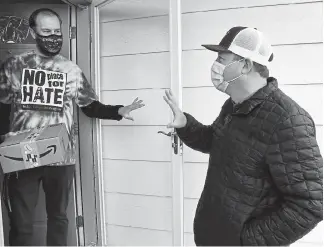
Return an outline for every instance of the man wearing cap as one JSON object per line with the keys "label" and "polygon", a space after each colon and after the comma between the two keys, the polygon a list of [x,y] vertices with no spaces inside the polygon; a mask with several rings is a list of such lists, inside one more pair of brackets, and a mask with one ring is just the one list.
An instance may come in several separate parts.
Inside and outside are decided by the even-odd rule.
{"label": "man wearing cap", "polygon": [[210,125],[203,125],[188,113],[183,113],[177,105],[171,91],[167,91],[164,98],[174,112],[174,121],[167,126],[174,128],[182,141],[191,148],[210,155],[208,170],[204,188],[197,207],[194,223],[195,242],[198,246],[277,245],[289,245],[304,236],[316,226],[322,219],[323,188],[322,183],[322,157],[316,139],[314,122],[307,112],[279,89],[276,79],[269,76],[267,66],[273,57],[272,48],[261,32],[253,28],[235,27],[227,32],[219,45],[203,45],[209,50],[218,52],[218,56],[211,69],[211,80],[216,88],[231,97],[225,102],[217,119]]}

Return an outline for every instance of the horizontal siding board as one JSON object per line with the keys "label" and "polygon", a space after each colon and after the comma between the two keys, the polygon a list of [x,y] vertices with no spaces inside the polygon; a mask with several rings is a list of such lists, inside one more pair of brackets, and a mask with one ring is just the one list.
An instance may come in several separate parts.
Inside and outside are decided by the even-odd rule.
{"label": "horizontal siding board", "polygon": [[183,38],[182,36],[183,45],[183,49],[188,50],[201,48],[201,44],[218,43],[228,30],[234,26],[247,26],[257,28],[264,33],[271,43],[275,45],[282,44],[289,44],[322,42],[322,21],[318,21],[322,19],[322,3],[290,5],[275,6],[260,8],[248,8],[217,11],[203,12],[183,15],[182,20]]}
{"label": "horizontal siding board", "polygon": [[120,90],[129,89],[152,88],[170,88],[170,55],[168,51],[164,53],[159,53],[141,54],[125,56],[109,57],[101,57],[101,90]]}
{"label": "horizontal siding board", "polygon": [[201,152],[196,151],[192,149],[185,145],[184,146],[183,156],[184,158],[184,162],[204,163],[208,162],[209,158],[209,155]]}
{"label": "horizontal siding board", "polygon": [[189,198],[198,199],[200,196],[205,182],[208,165],[208,163],[184,163],[184,171],[183,175],[184,179],[184,196],[185,198]]}
{"label": "horizontal siding board", "polygon": [[136,97],[144,101],[145,106],[142,108],[132,112],[130,115],[134,117],[134,121],[130,121],[126,119],[122,119],[121,121],[107,120],[103,120],[102,123],[104,125],[112,125],[116,126],[123,125],[134,125],[138,126],[157,125],[163,125],[159,128],[166,131],[165,127],[171,119],[172,115],[169,107],[163,99],[163,95],[165,95],[165,89],[141,89],[137,90],[132,90],[110,91],[103,91],[101,94],[102,101],[106,104],[119,105],[117,104],[127,105],[131,104]]}
{"label": "horizontal siding board", "polygon": [[172,246],[172,232],[168,231],[160,231],[148,229],[135,228],[131,227],[126,227],[110,225],[107,225],[107,237],[109,246]]}
{"label": "horizontal siding board", "polygon": [[201,88],[183,88],[183,111],[190,114],[200,122],[207,125],[211,124],[216,118],[219,114],[222,106],[229,96],[219,91],[213,87],[205,87]]}
{"label": "horizontal siding board", "polygon": [[[150,17],[164,15],[168,15],[169,11],[169,2],[165,0],[139,0],[135,1],[127,0],[118,0],[106,5],[100,9],[100,22],[107,22],[129,20],[129,19]],[[223,1],[207,0],[182,0],[181,5],[182,13],[203,11],[207,11],[225,9],[236,8],[257,7],[270,5],[289,4],[293,4],[313,2],[318,2],[318,0],[265,0],[261,1],[253,0],[244,1],[238,0]]]}
{"label": "horizontal siding board", "polygon": [[[323,43],[318,44],[298,45],[286,46],[282,46],[274,47],[274,60],[270,63],[269,67],[270,71],[270,75],[276,77],[278,80],[279,84],[306,84],[323,83],[323,59],[322,55],[323,53]],[[306,60],[306,65],[300,61]],[[295,59],[297,55],[298,59]]]}
{"label": "horizontal siding board", "polygon": [[313,2],[318,2],[318,0],[261,0],[263,1],[257,0],[229,0],[225,1],[205,0],[199,0],[201,1],[193,0],[182,0],[182,12],[184,13],[191,12],[206,11],[223,9],[238,8],[257,7],[270,5],[289,4],[293,4]]}
{"label": "horizontal siding board", "polygon": [[106,219],[106,223],[113,225],[136,227],[149,229],[172,231],[172,198],[162,197],[145,196],[137,195],[127,195],[112,193],[105,193]]}
{"label": "horizontal siding board", "polygon": [[160,17],[156,17],[141,19],[130,20],[121,22],[101,23],[100,28],[101,37],[100,39],[101,47],[101,56],[114,56],[119,55],[143,53],[162,52],[169,51],[169,20],[167,16]]}
{"label": "horizontal siding board", "polygon": [[196,246],[194,239],[194,234],[192,233],[185,233],[184,236],[184,245],[187,246]]}
{"label": "horizontal siding board", "polygon": [[100,22],[105,22],[118,21],[128,19],[140,18],[156,16],[164,15],[168,15],[169,9],[169,2],[164,0],[138,0],[134,1],[130,0],[119,0],[111,3],[101,8],[100,9]]}
{"label": "horizontal siding board", "polygon": [[[278,79],[278,84],[306,84],[323,83],[323,56],[322,58],[323,50],[323,43],[319,44],[313,44],[281,46],[274,47],[274,60],[269,64],[270,75]],[[191,87],[210,86],[211,84],[210,72],[212,64],[217,57],[217,53],[206,50],[191,50],[183,52],[183,68],[182,72],[183,80],[183,87]],[[300,60],[303,60],[307,58],[307,66]],[[299,59],[295,59],[297,55]]]}
{"label": "horizontal siding board", "polygon": [[185,197],[184,202],[184,232],[187,233],[193,233],[193,226],[194,218],[196,210],[198,203],[198,199],[186,199]]}
{"label": "horizontal siding board", "polygon": [[160,162],[138,161],[106,160],[104,162],[104,178],[105,192],[114,192],[155,196],[172,196],[172,181],[171,162]]}
{"label": "horizontal siding board", "polygon": [[129,126],[105,126],[102,128],[103,138],[103,143],[102,148],[103,158],[142,161],[140,160],[153,161],[171,161],[171,138],[156,132],[167,129],[163,126],[135,126],[137,127]]}

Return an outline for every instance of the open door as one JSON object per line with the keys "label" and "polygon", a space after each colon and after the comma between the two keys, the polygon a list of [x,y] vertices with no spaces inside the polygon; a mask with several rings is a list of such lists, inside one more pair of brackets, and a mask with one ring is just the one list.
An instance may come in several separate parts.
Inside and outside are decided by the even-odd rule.
{"label": "open door", "polygon": [[171,88],[180,104],[182,100],[181,91],[181,59],[180,20],[180,0],[162,1],[155,0],[143,1],[119,0],[98,0],[93,2],[92,10],[93,64],[93,79],[97,93],[101,98],[102,102],[108,104],[128,104],[137,97],[144,100],[146,107],[134,113],[135,122],[124,120],[119,122],[111,121],[97,121],[95,128],[96,132],[95,148],[98,154],[97,167],[97,184],[98,216],[100,240],[99,244],[113,246],[118,245],[183,246],[183,211],[182,146],[174,132],[166,128],[166,124],[173,119],[171,111],[163,100],[164,91]]}
{"label": "open door", "polygon": [[[38,1],[43,3],[50,2],[57,2],[57,4],[38,4],[36,0],[26,1],[11,1],[1,1],[0,8],[0,28],[2,29],[0,35],[0,62],[13,55],[19,54],[26,51],[35,49],[35,44],[29,32],[28,23],[28,17],[35,9],[43,7],[52,9],[58,13],[63,20],[62,29],[63,35],[65,39],[63,45],[61,54],[69,59],[75,52],[75,41],[70,41],[70,29],[72,18],[70,13],[75,13],[75,9],[59,0],[55,1]],[[83,240],[82,222],[82,218],[79,214],[81,210],[77,195],[80,190],[80,176],[78,159],[76,166],[75,185],[71,193],[68,209],[69,226],[68,245],[70,246],[83,245],[82,238]],[[45,207],[45,195],[41,186],[38,203],[35,210],[34,229],[34,246],[42,246],[46,245],[46,241],[47,219]],[[3,237],[4,245],[8,245],[9,222],[8,217],[8,213],[6,208],[2,203],[3,233]],[[0,105],[1,114],[8,112],[8,105]],[[8,123],[4,121],[1,115],[1,130],[3,130],[8,127]],[[19,28],[16,24],[20,23]]]}

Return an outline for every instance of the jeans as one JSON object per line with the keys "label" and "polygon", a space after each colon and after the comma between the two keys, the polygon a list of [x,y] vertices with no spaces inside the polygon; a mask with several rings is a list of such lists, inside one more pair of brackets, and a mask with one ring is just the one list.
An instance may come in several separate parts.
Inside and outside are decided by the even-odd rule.
{"label": "jeans", "polygon": [[46,240],[48,246],[67,246],[68,228],[68,218],[66,213],[74,177],[75,165],[68,166],[46,166],[20,171],[6,176],[8,197],[7,205],[9,213],[10,223],[9,244],[12,246],[32,246],[34,215],[39,193],[40,182],[42,182],[45,194],[47,218],[47,233]]}

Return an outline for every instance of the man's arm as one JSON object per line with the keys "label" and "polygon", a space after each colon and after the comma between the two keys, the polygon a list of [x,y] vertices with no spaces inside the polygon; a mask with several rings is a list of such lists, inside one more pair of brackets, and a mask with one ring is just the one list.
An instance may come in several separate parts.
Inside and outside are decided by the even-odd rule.
{"label": "man's arm", "polygon": [[213,132],[212,126],[206,126],[200,123],[193,117],[190,114],[182,112],[178,105],[177,101],[171,90],[166,90],[165,93],[164,99],[171,109],[173,113],[174,117],[173,121],[166,126],[169,128],[174,128],[177,133],[179,137],[186,145],[195,150],[200,151],[205,153],[209,153],[211,147]]}
{"label": "man's arm", "polygon": [[211,147],[213,135],[213,130],[211,125],[204,125],[197,121],[194,117],[187,113],[184,113],[185,117],[186,115],[187,122],[185,127],[176,129],[176,131],[180,139],[189,147],[197,151],[199,151],[205,153],[209,153]]}
{"label": "man's arm", "polygon": [[120,121],[123,118],[130,120],[134,120],[130,113],[131,112],[144,106],[143,101],[136,98],[131,105],[124,106],[122,105],[114,105],[116,106],[109,105],[105,105],[99,102],[97,96],[95,92],[80,69],[79,70],[80,75],[76,83],[75,102],[79,106],[86,116],[93,118],[106,119],[116,120]]}
{"label": "man's arm", "polygon": [[263,216],[252,219],[246,223],[242,232],[241,239],[243,245],[288,245],[303,237],[317,225],[323,219],[323,186],[322,182],[323,172],[322,167],[323,163],[322,159],[315,135],[315,127],[313,121],[309,117],[300,115],[291,117],[280,124],[273,135],[272,142],[266,156],[266,160],[272,179],[282,198],[278,198],[282,203],[274,210],[269,212]]}
{"label": "man's arm", "polygon": [[105,105],[101,103],[98,101],[93,101],[92,103],[87,106],[83,107],[81,107],[81,109],[85,115],[91,118],[107,119],[120,121],[123,117],[118,113],[118,110],[124,105],[118,105],[114,106],[110,105]]}

